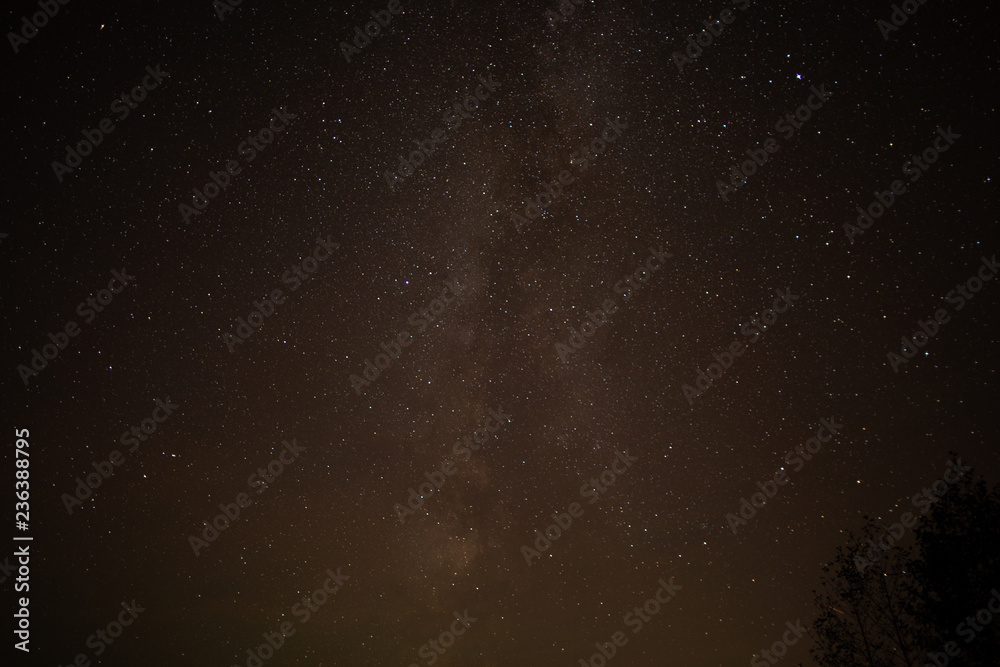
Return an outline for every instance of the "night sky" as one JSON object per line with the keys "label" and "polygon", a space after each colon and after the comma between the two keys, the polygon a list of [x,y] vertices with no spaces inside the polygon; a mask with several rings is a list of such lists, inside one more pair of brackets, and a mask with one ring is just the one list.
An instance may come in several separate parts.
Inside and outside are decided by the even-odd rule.
{"label": "night sky", "polygon": [[[998,339],[996,261],[996,7],[929,0],[896,27],[892,3],[608,2],[525,2],[419,1],[64,3],[37,31],[21,19],[42,10],[19,0],[5,6],[6,190],[0,249],[8,274],[2,299],[7,345],[3,468],[14,491],[15,430],[28,429],[30,523],[19,531],[9,494],[10,541],[0,559],[30,544],[30,593],[15,593],[13,569],[2,571],[8,641],[19,596],[30,596],[30,654],[15,651],[15,664],[185,665],[261,667],[247,650],[280,643],[263,665],[578,666],[621,631],[609,667],[745,665],[798,620],[808,626],[821,567],[866,515],[894,521],[914,494],[941,477],[953,450],[988,480],[1000,479],[996,432]],[[749,519],[738,518],[742,504],[778,474],[784,482]],[[778,663],[812,665],[807,636]]]}

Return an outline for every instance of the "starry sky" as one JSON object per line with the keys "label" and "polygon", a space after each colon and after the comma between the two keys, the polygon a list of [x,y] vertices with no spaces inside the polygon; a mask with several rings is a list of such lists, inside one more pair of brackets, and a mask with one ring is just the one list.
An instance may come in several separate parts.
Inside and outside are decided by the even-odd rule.
{"label": "starry sky", "polygon": [[[93,665],[245,665],[266,634],[293,628],[265,665],[579,665],[620,630],[628,637],[608,665],[744,665],[798,619],[808,624],[822,566],[864,515],[895,518],[922,487],[941,477],[952,450],[992,481],[1000,472],[990,405],[996,405],[998,281],[987,281],[959,307],[946,296],[995,259],[996,83],[995,6],[928,2],[891,31],[892,3],[565,2],[487,2],[440,0],[223,4],[203,2],[68,3],[29,39],[8,37],[5,61],[7,183],[0,249],[9,272],[2,300],[7,344],[4,469],[14,471],[14,429],[29,429],[32,650],[16,664],[70,665],[82,653]],[[728,516],[780,470],[791,480],[734,532]],[[910,360],[889,357],[940,308],[950,317]],[[785,455],[813,437],[823,420],[843,426],[809,461],[791,465]],[[661,589],[661,579],[676,590],[638,632],[625,619]],[[92,639],[134,601],[143,610],[111,645]],[[897,179],[906,190],[864,231],[856,209],[884,199]],[[576,519],[531,559],[538,535],[576,503]],[[37,5],[19,0],[5,8],[7,30],[20,32]],[[207,524],[240,497],[240,515],[198,547]],[[102,140],[71,169],[67,151],[97,132]],[[330,581],[335,592],[306,614],[300,601]],[[808,638],[790,649],[782,664],[810,664]],[[103,467],[113,473],[77,497],[78,480]],[[34,351],[63,340],[57,355],[31,369]],[[692,48],[705,23],[723,16],[722,31]],[[443,653],[427,648],[451,628],[464,630]],[[360,38],[373,13],[391,20],[373,38]],[[947,147],[932,164],[913,165],[936,140]],[[732,362],[708,384],[716,357]],[[0,584],[14,607],[13,577]]]}

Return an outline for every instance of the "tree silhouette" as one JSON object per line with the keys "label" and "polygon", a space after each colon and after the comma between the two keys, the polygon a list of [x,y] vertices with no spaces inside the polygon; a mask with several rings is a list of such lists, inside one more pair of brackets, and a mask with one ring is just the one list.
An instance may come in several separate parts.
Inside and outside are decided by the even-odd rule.
{"label": "tree silhouette", "polygon": [[[812,625],[815,644],[809,651],[821,667],[856,665],[873,667],[966,665],[972,667],[1000,665],[1000,619],[983,624],[984,615],[976,616],[1000,587],[1000,489],[989,487],[970,469],[954,482],[937,484],[926,501],[914,502],[914,522],[909,529],[900,521],[885,527],[866,516],[859,533],[849,532],[847,542],[837,548],[834,559],[822,568],[821,591],[814,591],[818,614]],[[1000,593],[994,606],[1000,605]]]}
{"label": "tree silhouette", "polygon": [[[920,624],[919,629],[931,652],[940,652],[946,642],[955,642],[962,651],[953,663],[975,667],[1000,665],[1000,617],[995,619],[973,635],[958,629],[962,623],[971,630],[980,623],[974,619],[978,611],[986,607],[995,590],[1000,590],[1000,487],[988,487],[985,482],[968,475],[935,505],[917,530],[915,549],[919,557],[913,561],[914,589],[913,611]],[[965,622],[971,616],[974,626]],[[1000,605],[1000,598],[993,606]]]}
{"label": "tree silhouette", "polygon": [[916,653],[914,636],[915,622],[908,612],[912,576],[906,568],[909,551],[898,547],[887,552],[875,563],[863,569],[857,564],[857,556],[869,539],[876,540],[881,533],[876,523],[867,518],[860,535],[849,534],[847,545],[838,546],[834,561],[823,567],[823,593],[814,592],[820,613],[812,625],[816,645],[810,652],[822,667],[842,667],[846,665],[863,665],[867,667],[910,666]]}

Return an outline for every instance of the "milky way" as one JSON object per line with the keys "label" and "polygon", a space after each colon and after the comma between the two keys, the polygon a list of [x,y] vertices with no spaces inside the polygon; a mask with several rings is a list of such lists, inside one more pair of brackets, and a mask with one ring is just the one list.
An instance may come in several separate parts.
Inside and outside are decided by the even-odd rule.
{"label": "milky way", "polygon": [[[997,247],[991,211],[997,137],[989,95],[996,40],[986,6],[927,2],[896,27],[891,2],[858,9],[792,3],[414,2],[272,5],[220,1],[193,6],[65,4],[28,38],[21,19],[40,10],[24,2],[9,11],[10,184],[0,246],[9,264],[7,426],[30,431],[31,649],[25,664],[194,665],[279,665],[743,665],[798,620],[809,622],[822,566],[864,515],[895,518],[913,491],[937,478],[953,450],[993,479],[1000,470],[986,409],[996,403],[995,282],[986,281],[957,308],[946,297],[988,267]],[[118,619],[124,601],[143,609],[113,642],[87,639]],[[951,317],[911,355],[905,343],[942,307]],[[782,664],[812,664],[806,639],[790,649]]]}

